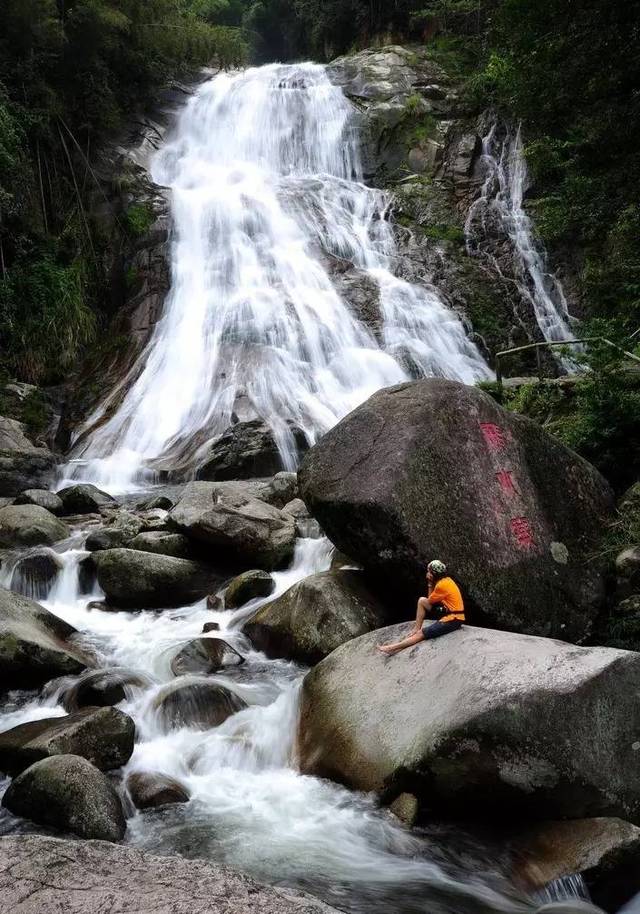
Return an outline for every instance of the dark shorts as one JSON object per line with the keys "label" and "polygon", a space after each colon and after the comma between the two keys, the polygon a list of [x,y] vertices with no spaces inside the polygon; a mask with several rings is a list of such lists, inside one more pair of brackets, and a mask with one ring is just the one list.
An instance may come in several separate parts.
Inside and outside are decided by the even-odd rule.
{"label": "dark shorts", "polygon": [[455,619],[447,622],[436,621],[423,626],[422,631],[425,640],[428,640],[437,638],[460,629],[463,623]]}

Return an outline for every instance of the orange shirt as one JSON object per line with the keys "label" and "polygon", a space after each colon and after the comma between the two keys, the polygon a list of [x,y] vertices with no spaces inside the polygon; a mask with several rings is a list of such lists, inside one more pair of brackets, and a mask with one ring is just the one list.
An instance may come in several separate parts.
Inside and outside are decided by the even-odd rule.
{"label": "orange shirt", "polygon": [[464,609],[464,605],[461,593],[455,582],[449,577],[444,577],[437,582],[428,597],[429,601],[431,605],[441,604],[445,609],[449,611],[449,615],[444,616],[438,621],[465,621]]}

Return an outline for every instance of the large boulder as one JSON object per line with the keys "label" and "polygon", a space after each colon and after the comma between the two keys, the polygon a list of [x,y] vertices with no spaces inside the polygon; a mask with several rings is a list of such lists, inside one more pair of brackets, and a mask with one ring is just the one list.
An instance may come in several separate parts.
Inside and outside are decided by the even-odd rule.
{"label": "large boulder", "polygon": [[234,692],[218,684],[201,681],[182,681],[171,685],[161,691],[155,700],[155,707],[164,726],[170,729],[189,727],[200,729],[206,729],[219,726],[229,717],[247,707],[246,703]]}
{"label": "large boulder", "polygon": [[55,514],[62,513],[63,507],[62,501],[57,494],[48,490],[40,489],[30,489],[21,493],[14,499],[14,504],[29,504],[41,507]]}
{"label": "large boulder", "polygon": [[63,840],[33,835],[0,838],[0,892],[6,911],[24,914],[135,914],[214,914],[334,914],[338,913],[320,901],[289,889],[263,885],[243,873],[203,860],[188,860],[181,856],[154,856],[135,847]]}
{"label": "large boulder", "polygon": [[620,819],[597,817],[567,821],[547,821],[534,824],[518,834],[510,843],[516,878],[530,889],[539,890],[557,880],[580,873],[583,877],[593,901],[608,911],[616,911],[640,889],[640,828]]}
{"label": "large boulder", "polygon": [[121,801],[113,785],[107,776],[85,759],[74,755],[55,755],[36,762],[16,777],[11,783],[2,800],[2,805],[15,815],[31,819],[35,822],[75,833],[78,837],[116,842],[123,838],[127,828]]}
{"label": "large boulder", "polygon": [[111,668],[113,669],[87,671],[72,684],[67,686],[60,692],[60,686],[56,683],[56,691],[59,697],[59,702],[69,714],[84,708],[110,707],[133,697],[135,692],[146,687],[150,684],[148,679],[140,675],[125,669]]}
{"label": "large boulder", "polygon": [[57,493],[63,504],[63,514],[68,515],[77,515],[95,513],[100,513],[103,509],[116,508],[117,502],[113,497],[91,484],[75,484],[62,489]]}
{"label": "large boulder", "polygon": [[69,529],[65,523],[44,508],[34,505],[10,505],[0,509],[0,546],[9,548],[25,546],[50,545],[64,539],[69,536]]}
{"label": "large boulder", "polygon": [[139,608],[160,608],[180,606],[197,601],[221,585],[222,579],[219,574],[203,564],[169,556],[122,548],[105,550],[93,554],[98,582],[105,593],[107,602],[117,606]]}
{"label": "large boulder", "polygon": [[363,790],[380,791],[389,802],[405,790],[417,796],[423,807],[443,810],[449,815],[504,817],[571,818],[599,815],[619,816],[633,822],[640,822],[640,771],[636,763],[640,742],[640,706],[636,699],[640,672],[640,654],[603,648],[581,648],[558,641],[466,626],[454,633],[388,657],[376,651],[376,644],[408,635],[409,625],[396,625],[346,643],[315,667],[304,680],[300,721],[300,751],[302,772],[328,776]]}
{"label": "large boulder", "polygon": [[296,584],[278,598],[257,610],[244,625],[244,632],[256,647],[271,657],[287,657],[303,663],[313,664],[324,658],[344,642],[384,625],[386,613],[382,605],[363,584],[361,571],[338,570],[319,573],[306,578]]}
{"label": "large boulder", "polygon": [[174,778],[161,773],[151,772],[133,772],[127,777],[126,786],[133,803],[138,809],[156,808],[165,805],[188,802],[190,795],[186,787]]}
{"label": "large boulder", "polygon": [[46,447],[37,447],[26,437],[24,426],[16,420],[0,417],[0,496],[15,496],[27,489],[40,488],[48,488],[53,484],[56,471],[56,458]]}
{"label": "large boulder", "polygon": [[129,716],[114,708],[87,708],[65,717],[50,718],[24,723],[0,734],[0,770],[13,776],[41,759],[56,755],[76,755],[85,758],[101,770],[109,770],[121,767],[129,760],[133,751],[135,732],[134,722]]}
{"label": "large boulder", "polygon": [[[425,565],[432,558],[443,559],[461,585],[472,610],[471,619],[494,627],[581,642],[590,632],[604,599],[603,563],[593,556],[613,507],[609,486],[596,470],[530,420],[504,410],[484,391],[442,379],[428,379],[381,390],[332,429],[308,453],[299,472],[302,497],[331,540],[382,585],[413,599],[424,590]],[[402,611],[406,616],[414,610],[412,604]]]}
{"label": "large boulder", "polygon": [[86,657],[67,640],[77,632],[73,627],[28,598],[0,587],[0,688],[11,688],[40,685],[55,677],[80,673],[86,667]]}
{"label": "large boulder", "polygon": [[293,555],[296,532],[294,517],[255,497],[239,486],[201,482],[187,484],[180,499],[169,515],[170,524],[191,539],[213,548],[216,556],[238,564],[251,564],[259,568],[271,570],[287,563]]}
{"label": "large boulder", "polygon": [[[198,470],[198,479],[217,481],[260,478],[272,476],[283,469],[282,460],[277,444],[269,427],[258,418],[244,422],[240,422],[230,427],[211,446]],[[303,430],[292,428],[291,433],[299,452],[304,452],[309,446]]]}

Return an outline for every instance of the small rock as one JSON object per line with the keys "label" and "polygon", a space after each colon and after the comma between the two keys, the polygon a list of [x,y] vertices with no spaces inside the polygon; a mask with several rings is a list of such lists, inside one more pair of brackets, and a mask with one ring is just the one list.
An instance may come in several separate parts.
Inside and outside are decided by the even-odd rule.
{"label": "small rock", "polygon": [[188,559],[193,557],[193,550],[187,537],[181,534],[162,531],[151,531],[138,534],[129,544],[129,548],[152,553]]}
{"label": "small rock", "polygon": [[242,573],[232,580],[225,591],[224,596],[225,607],[229,609],[239,607],[256,598],[269,596],[275,588],[275,581],[269,573],[259,570],[253,570]]}
{"label": "small rock", "polygon": [[418,815],[419,803],[418,799],[412,793],[402,793],[393,801],[389,807],[390,811],[408,827],[412,827],[415,823]]}
{"label": "small rock", "polygon": [[164,805],[189,802],[190,797],[189,790],[177,780],[164,774],[153,772],[134,772],[129,775],[126,782],[127,789],[135,806],[139,809],[155,808]]}
{"label": "small rock", "polygon": [[215,631],[219,631],[220,627],[219,623],[215,622],[209,622],[204,624],[202,629],[202,633],[205,634]]}
{"label": "small rock", "polygon": [[228,666],[236,666],[245,662],[245,658],[226,642],[216,638],[198,638],[188,643],[174,658],[171,663],[171,669],[175,676],[180,676],[188,674],[209,674]]}
{"label": "small rock", "polygon": [[246,703],[235,693],[219,685],[203,682],[195,683],[178,683],[168,687],[157,696],[155,705],[165,726],[174,729],[185,727],[192,727],[198,729],[207,729],[219,726],[229,717],[247,707]]}
{"label": "small rock", "polygon": [[60,695],[60,702],[67,711],[71,713],[83,708],[108,707],[118,704],[131,696],[134,689],[142,688],[148,683],[140,676],[126,671],[112,670],[97,670],[86,673],[75,683]]}
{"label": "small rock", "polygon": [[121,801],[111,781],[85,758],[72,755],[55,755],[34,763],[14,779],[3,796],[2,805],[15,815],[31,819],[35,822],[72,832],[82,838],[117,842],[123,838],[126,830],[126,823]]}

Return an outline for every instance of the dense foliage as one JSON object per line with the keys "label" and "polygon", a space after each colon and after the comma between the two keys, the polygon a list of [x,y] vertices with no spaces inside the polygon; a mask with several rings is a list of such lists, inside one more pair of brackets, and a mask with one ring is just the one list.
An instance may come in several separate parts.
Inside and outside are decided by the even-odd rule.
{"label": "dense foliage", "polygon": [[93,335],[105,288],[103,240],[94,232],[86,211],[86,199],[96,188],[89,163],[103,139],[117,130],[127,112],[152,101],[155,91],[169,79],[203,63],[221,66],[243,63],[248,48],[237,29],[212,24],[216,6],[227,6],[214,0],[4,0],[0,36],[0,347],[7,370],[29,381],[58,381]]}

